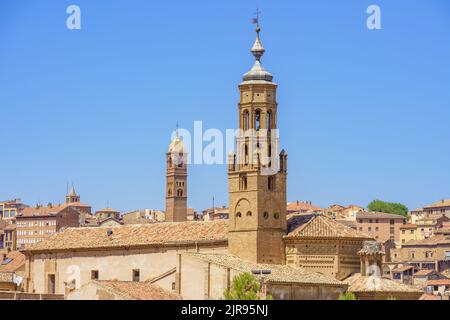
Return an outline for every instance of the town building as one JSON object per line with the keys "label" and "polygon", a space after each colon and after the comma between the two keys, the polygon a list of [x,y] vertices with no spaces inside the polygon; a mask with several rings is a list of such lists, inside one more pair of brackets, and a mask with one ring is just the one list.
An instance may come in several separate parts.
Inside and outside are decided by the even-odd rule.
{"label": "town building", "polygon": [[450,219],[446,216],[442,214],[427,214],[426,216],[416,221],[417,229],[417,236],[418,240],[424,239],[434,236],[435,232],[443,227],[443,223],[449,221]]}
{"label": "town building", "polygon": [[56,206],[49,204],[48,206],[44,207],[38,205],[35,207],[29,207],[24,209],[17,214],[16,219],[17,248],[23,248],[25,245],[39,242],[54,234],[64,228],[71,227],[80,227],[80,212],[69,206],[63,205]]}
{"label": "town building", "polygon": [[97,211],[96,210],[95,217],[99,222],[109,218],[114,218],[112,219],[120,220],[120,212],[114,209],[108,207]]}
{"label": "town building", "polygon": [[187,221],[187,152],[183,142],[179,137],[177,129],[176,135],[169,147],[168,153],[166,155],[166,201],[165,220],[168,222],[180,222]]}
{"label": "town building", "polygon": [[400,229],[404,224],[406,220],[404,216],[392,214],[375,212],[365,212],[363,213],[359,213],[356,215],[356,219],[358,231],[368,234],[375,238],[379,242],[384,243],[388,241],[393,241],[398,244],[400,241]]}
{"label": "town building", "polygon": [[86,204],[80,202],[81,198],[79,194],[75,191],[75,186],[74,188],[73,184],[69,192],[67,193],[66,198],[66,206],[69,206],[77,210],[81,213],[85,215],[91,215],[92,211],[92,207],[90,205]]}
{"label": "town building", "polygon": [[0,254],[0,291],[22,291],[22,287],[25,270],[25,256],[18,251],[13,251],[6,254]]}
{"label": "town building", "polygon": [[450,217],[450,199],[446,199],[448,200],[442,200],[438,202],[425,206],[423,209],[425,215],[446,215],[449,219]]}
{"label": "town building", "polygon": [[320,214],[324,213],[324,209],[320,208],[320,207],[315,205],[310,201],[297,201],[295,202],[291,202],[287,204],[287,214],[298,213],[313,213]]}
{"label": "town building", "polygon": [[359,272],[360,268],[360,260],[357,254],[362,247],[364,242],[372,239],[372,237],[354,230],[342,224],[320,215],[314,217],[307,222],[298,226],[295,223],[295,219],[289,219],[289,233],[284,237],[286,245],[286,256],[287,264],[291,266],[300,267],[306,270],[317,272],[334,277],[340,280],[347,278],[351,274]]}
{"label": "town building", "polygon": [[406,243],[410,241],[419,240],[418,227],[416,224],[404,224],[404,225],[400,227],[400,243],[402,244]]}
{"label": "town building", "polygon": [[141,224],[150,223],[161,222],[165,221],[165,214],[163,211],[150,209],[146,209],[142,210],[137,210],[130,212],[129,212],[122,214],[122,221],[126,224]]}
{"label": "town building", "polygon": [[443,272],[450,269],[450,236],[442,235],[435,235],[433,237],[421,240],[410,241],[406,243],[402,244],[401,248],[392,249],[391,256],[392,264],[396,265],[401,264],[399,265],[414,266],[417,270],[426,269],[430,269],[439,272]]}

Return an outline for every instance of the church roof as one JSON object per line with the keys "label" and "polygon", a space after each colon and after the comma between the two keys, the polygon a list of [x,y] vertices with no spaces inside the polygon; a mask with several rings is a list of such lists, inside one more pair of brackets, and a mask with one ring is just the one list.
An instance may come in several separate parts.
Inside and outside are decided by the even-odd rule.
{"label": "church roof", "polygon": [[340,223],[330,219],[324,216],[319,215],[314,217],[306,223],[297,228],[290,232],[288,234],[285,238],[289,239],[306,238],[344,238],[367,239],[372,239],[372,237],[363,233],[357,231]]}
{"label": "church roof", "polygon": [[55,234],[38,243],[25,246],[25,252],[40,251],[44,252],[49,251],[104,249],[108,249],[136,247],[168,246],[188,243],[205,242],[215,241],[220,242],[228,240],[228,225],[226,221],[214,221],[210,222],[190,222],[168,223],[160,223],[148,224],[98,227],[68,228],[61,232]]}
{"label": "church roof", "polygon": [[262,264],[250,262],[229,254],[215,254],[193,253],[186,253],[183,255],[195,257],[201,260],[238,271],[251,273],[254,270],[270,270],[271,274],[265,275],[266,282],[279,283],[289,283],[310,284],[333,285],[344,285],[342,282],[331,276],[324,275],[324,274],[307,270],[302,268],[292,267],[286,265]]}

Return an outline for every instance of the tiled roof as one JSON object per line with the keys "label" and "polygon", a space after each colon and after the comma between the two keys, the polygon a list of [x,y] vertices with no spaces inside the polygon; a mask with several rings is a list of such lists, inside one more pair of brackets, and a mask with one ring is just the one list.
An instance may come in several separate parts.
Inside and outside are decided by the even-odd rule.
{"label": "tiled roof", "polygon": [[212,254],[190,253],[184,253],[184,255],[195,257],[201,260],[206,261],[221,266],[233,269],[240,272],[252,272],[252,270],[270,270],[271,274],[265,276],[266,281],[274,283],[289,283],[310,284],[333,285],[343,285],[343,283],[333,277],[321,274],[321,273],[309,271],[302,268],[296,268],[285,265],[259,264],[250,262],[228,254]]}
{"label": "tiled roof", "polygon": [[292,202],[287,204],[287,211],[310,211],[312,212],[323,211],[325,210],[321,208],[312,204],[307,203],[299,201],[295,202]]}
{"label": "tiled roof", "polygon": [[393,214],[378,212],[365,212],[363,213],[357,213],[356,218],[359,219],[403,219],[401,220],[405,219],[405,217],[401,215]]}
{"label": "tiled roof", "polygon": [[3,264],[1,260],[0,262],[0,272],[13,272],[24,266],[25,262],[25,255],[18,251],[12,251],[5,256],[5,260],[10,262],[6,263],[8,264]]}
{"label": "tiled roof", "polygon": [[88,208],[92,208],[91,207],[90,205],[78,202],[73,202],[75,203],[69,203],[64,206],[71,207]]}
{"label": "tiled roof", "polygon": [[427,286],[450,286],[450,279],[438,279],[434,280],[431,280],[427,281]]}
{"label": "tiled roof", "polygon": [[44,216],[49,216],[58,214],[61,211],[66,208],[66,205],[59,205],[57,206],[48,206],[36,208],[37,207],[29,207],[25,208],[18,213],[16,217],[23,217]]}
{"label": "tiled roof", "polygon": [[438,244],[445,244],[450,245],[450,236],[446,235],[436,235],[434,236],[426,239],[418,240],[413,240],[409,241],[406,243],[402,244],[402,247],[415,246],[434,246]]}
{"label": "tiled roof", "polygon": [[443,299],[439,296],[431,294],[424,294],[418,299],[421,300],[425,300],[430,301],[441,300]]}
{"label": "tiled roof", "polygon": [[407,285],[388,279],[380,277],[371,277],[361,276],[361,274],[355,274],[343,281],[349,285],[348,291],[356,293],[361,292],[378,292],[401,293],[422,293],[423,291],[411,286]]}
{"label": "tiled roof", "polygon": [[402,272],[414,269],[414,267],[412,266],[404,266],[397,268],[392,271],[393,272]]}
{"label": "tiled roof", "polygon": [[168,291],[154,284],[147,282],[116,281],[94,281],[95,284],[120,296],[125,300],[181,300],[181,297],[177,294]]}
{"label": "tiled roof", "polygon": [[[194,222],[162,223],[135,225],[111,226],[100,227],[68,228],[62,232],[57,233],[38,243],[27,246],[25,251],[77,250],[81,249],[133,247],[166,245],[190,242],[213,241],[227,241],[228,237],[228,225],[226,221],[215,221],[211,222]],[[113,233],[108,235],[108,230]]]}
{"label": "tiled roof", "polygon": [[414,273],[414,276],[418,276],[419,277],[423,276],[427,276],[435,272],[434,270],[433,270],[424,269],[420,270]]}
{"label": "tiled roof", "polygon": [[340,223],[330,219],[323,216],[315,216],[310,221],[294,230],[289,233],[286,237],[287,238],[347,238],[368,239],[372,239],[372,237],[363,233],[357,231]]}
{"label": "tiled roof", "polygon": [[450,199],[446,199],[448,200],[442,200],[438,202],[434,203],[424,207],[424,209],[433,208],[445,207],[450,206]]}

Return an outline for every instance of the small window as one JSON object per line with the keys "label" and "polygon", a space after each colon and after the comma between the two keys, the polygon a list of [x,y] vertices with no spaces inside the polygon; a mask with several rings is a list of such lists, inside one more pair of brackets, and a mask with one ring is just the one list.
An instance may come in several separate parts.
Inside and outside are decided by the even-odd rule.
{"label": "small window", "polygon": [[176,289],[176,283],[174,282],[172,282],[172,290],[175,291]]}
{"label": "small window", "polygon": [[277,220],[279,219],[279,213],[274,213],[274,219]]}
{"label": "small window", "polygon": [[247,214],[247,216],[252,216],[252,212],[250,211],[248,211]]}
{"label": "small window", "polygon": [[265,219],[268,219],[269,217],[269,213],[268,212],[264,212],[263,216],[264,216]]}
{"label": "small window", "polygon": [[97,270],[92,270],[91,273],[91,280],[98,280],[99,278],[99,271]]}
{"label": "small window", "polygon": [[237,218],[241,218],[242,217],[242,213],[241,212],[237,212],[236,215]]}
{"label": "small window", "polygon": [[132,274],[133,282],[140,282],[140,270],[138,269],[134,269],[136,270],[133,270]]}

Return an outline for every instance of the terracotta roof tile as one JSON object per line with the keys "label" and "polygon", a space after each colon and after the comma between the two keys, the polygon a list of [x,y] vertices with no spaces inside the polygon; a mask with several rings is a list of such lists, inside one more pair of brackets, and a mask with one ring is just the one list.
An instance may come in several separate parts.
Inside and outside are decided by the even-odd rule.
{"label": "terracotta roof tile", "polygon": [[378,212],[365,212],[363,213],[357,213],[356,218],[359,219],[405,219],[405,217],[401,215],[393,214]]}
{"label": "terracotta roof tile", "polygon": [[424,246],[434,246],[438,244],[450,244],[450,236],[446,235],[443,235],[439,234],[441,235],[436,235],[432,237],[426,239],[420,240],[412,240],[402,244],[402,247],[415,246],[419,246],[417,245]]}
{"label": "terracotta roof tile", "polygon": [[[136,225],[111,226],[99,227],[71,228],[66,228],[63,232],[57,233],[38,243],[27,246],[25,251],[73,250],[78,249],[106,248],[162,245],[201,241],[227,241],[228,237],[228,226],[227,221],[212,221],[210,222],[191,222],[169,223],[160,223]],[[108,235],[109,230],[113,233]]]}
{"label": "terracotta roof tile", "polygon": [[119,295],[125,300],[181,300],[181,297],[177,294],[168,291],[154,284],[148,282],[106,281],[93,281],[98,285]]}
{"label": "terracotta roof tile", "polygon": [[446,199],[448,200],[442,200],[438,202],[434,203],[424,207],[424,209],[433,208],[445,207],[449,206],[450,208],[450,199]]}
{"label": "terracotta roof tile", "polygon": [[5,256],[6,261],[11,260],[7,264],[3,264],[1,260],[0,262],[0,272],[13,272],[25,265],[25,255],[18,251],[12,251]]}
{"label": "terracotta roof tile", "polygon": [[312,204],[307,203],[299,201],[297,202],[292,202],[287,204],[287,211],[299,211],[303,212],[307,211],[314,212],[320,211],[324,211],[325,210],[321,208]]}
{"label": "terracotta roof tile", "polygon": [[388,279],[380,277],[371,277],[361,276],[361,274],[355,274],[343,281],[349,285],[348,291],[356,293],[361,292],[379,292],[402,293],[406,292],[411,293],[422,293],[423,291],[416,288],[412,286],[407,285]]}
{"label": "terracotta roof tile", "polygon": [[340,223],[330,219],[323,216],[316,216],[303,225],[292,231],[285,238],[304,238],[308,237],[317,238],[348,238],[369,239],[373,238],[370,236],[355,230]]}
{"label": "terracotta roof tile", "polygon": [[427,286],[450,286],[450,279],[438,279],[434,280],[431,280],[427,281]]}
{"label": "terracotta roof tile", "polygon": [[212,254],[190,253],[184,253],[183,255],[195,257],[201,260],[216,264],[217,265],[230,268],[240,272],[252,272],[252,270],[270,270],[271,274],[265,276],[268,282],[298,283],[305,284],[339,285],[343,285],[343,283],[333,277],[316,272],[309,271],[302,268],[296,268],[285,265],[259,264],[250,262],[228,254]]}

